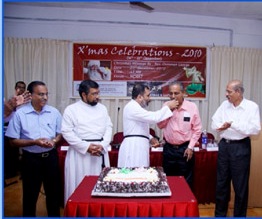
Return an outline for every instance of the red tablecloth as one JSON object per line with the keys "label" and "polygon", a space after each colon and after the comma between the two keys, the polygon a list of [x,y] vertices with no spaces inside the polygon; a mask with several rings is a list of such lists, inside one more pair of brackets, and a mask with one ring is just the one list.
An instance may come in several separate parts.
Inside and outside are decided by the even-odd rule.
{"label": "red tablecloth", "polygon": [[167,177],[170,188],[172,192],[172,196],[168,197],[131,197],[127,198],[113,197],[92,197],[91,193],[97,180],[98,176],[86,176],[68,200],[64,212],[64,216],[71,217],[199,217],[199,210],[197,201],[183,177]]}
{"label": "red tablecloth", "polygon": [[[215,197],[216,181],[217,151],[207,152],[206,150],[202,150],[194,153],[195,155],[194,175],[193,184],[193,192],[199,203],[203,204],[208,203],[215,203]],[[162,152],[150,152],[150,166],[162,166]],[[61,151],[61,147],[58,147],[59,162],[60,168],[61,177],[61,181],[64,182],[64,166],[66,151]],[[110,164],[113,168],[117,166],[118,154],[118,150],[113,150],[109,152]],[[64,185],[62,182],[61,191],[64,195]],[[63,207],[63,195],[61,198],[61,204]]]}
{"label": "red tablecloth", "polygon": [[194,174],[193,181],[193,186],[192,190],[198,201],[198,203],[204,204],[207,203],[215,203],[216,180],[217,178],[216,173],[217,175],[217,156],[218,152],[216,151],[210,151],[202,150],[198,152],[195,152]]}

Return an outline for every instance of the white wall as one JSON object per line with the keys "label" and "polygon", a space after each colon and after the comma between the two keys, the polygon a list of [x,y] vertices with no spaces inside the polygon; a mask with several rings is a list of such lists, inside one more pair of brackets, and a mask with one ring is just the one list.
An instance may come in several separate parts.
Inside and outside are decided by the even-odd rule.
{"label": "white wall", "polygon": [[75,41],[120,42],[177,44],[204,46],[221,45],[239,47],[258,48],[262,48],[262,21],[233,19],[220,18],[216,17],[197,16],[177,14],[161,13],[150,13],[141,11],[129,12],[130,11],[92,9],[60,8],[25,6],[5,5],[4,10],[4,35],[9,37],[40,38],[62,39]]}

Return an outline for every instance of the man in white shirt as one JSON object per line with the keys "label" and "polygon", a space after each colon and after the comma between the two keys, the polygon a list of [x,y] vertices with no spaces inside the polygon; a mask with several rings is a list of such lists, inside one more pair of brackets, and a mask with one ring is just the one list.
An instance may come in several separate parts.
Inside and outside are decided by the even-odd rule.
{"label": "man in white shirt", "polygon": [[149,150],[150,144],[153,146],[159,146],[159,143],[157,139],[150,136],[149,131],[149,125],[157,123],[170,117],[173,115],[172,110],[178,106],[178,101],[174,100],[170,101],[164,106],[159,110],[154,112],[148,111],[144,109],[150,101],[150,90],[148,86],[141,84],[135,84],[132,91],[132,100],[124,107],[123,116],[123,125],[124,139],[120,147],[118,161],[118,167],[149,167]]}
{"label": "man in white shirt", "polygon": [[79,87],[79,93],[81,100],[68,106],[64,112],[62,122],[62,134],[64,138],[70,145],[65,160],[65,203],[69,197],[82,180],[85,175],[99,175],[103,166],[109,166],[108,147],[110,143],[112,134],[112,123],[105,106],[98,102],[99,100],[99,86],[95,81],[89,80],[83,80]]}
{"label": "man in white shirt", "polygon": [[244,89],[242,82],[238,80],[232,80],[227,84],[226,93],[227,100],[223,102],[212,117],[212,129],[218,131],[220,134],[221,139],[219,143],[217,174],[216,203],[215,212],[215,217],[224,217],[227,215],[228,205],[230,198],[230,192],[231,180],[232,180],[235,193],[234,216],[239,217],[246,217],[247,206],[248,202],[248,186],[250,169],[251,149],[251,142],[249,136],[252,135],[256,135],[260,132],[261,128],[259,108],[257,104],[252,101],[248,100],[243,97]]}

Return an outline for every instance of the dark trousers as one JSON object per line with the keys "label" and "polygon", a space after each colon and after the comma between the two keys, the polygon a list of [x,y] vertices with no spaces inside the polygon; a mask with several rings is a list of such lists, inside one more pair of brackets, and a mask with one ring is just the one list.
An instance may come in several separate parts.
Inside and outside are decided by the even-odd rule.
{"label": "dark trousers", "polygon": [[187,157],[184,157],[184,153],[188,146],[189,142],[187,142],[179,146],[175,146],[167,142],[164,146],[163,151],[163,169],[167,176],[184,176],[184,177],[191,188],[192,190],[193,178],[194,157],[194,156],[188,161],[187,162]]}
{"label": "dark trousers", "polygon": [[14,177],[18,175],[19,167],[19,149],[18,147],[14,147],[10,145],[8,137],[5,136],[4,139],[4,178],[7,179]]}
{"label": "dark trousers", "polygon": [[217,165],[217,179],[216,194],[216,198],[215,217],[226,217],[228,208],[228,203],[230,199],[230,193],[231,179],[235,193],[234,214],[235,217],[246,217],[247,206],[248,202],[248,186],[250,170],[251,146],[250,139],[246,138],[240,142],[236,142],[228,143],[222,139],[219,143],[219,147]]}
{"label": "dark trousers", "polygon": [[22,163],[22,172],[23,194],[23,217],[36,217],[36,205],[41,187],[42,183],[45,191],[47,212],[49,217],[60,217],[60,182],[58,160],[58,155],[56,149],[52,149],[49,153],[48,156],[39,154],[30,153],[23,150]]}

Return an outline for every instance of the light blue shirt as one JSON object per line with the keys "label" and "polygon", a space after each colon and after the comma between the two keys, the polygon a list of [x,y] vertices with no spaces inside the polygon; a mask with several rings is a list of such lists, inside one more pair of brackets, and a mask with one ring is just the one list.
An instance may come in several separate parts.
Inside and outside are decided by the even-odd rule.
{"label": "light blue shirt", "polygon": [[[55,108],[49,105],[45,105],[40,113],[34,110],[34,109],[30,102],[16,111],[9,123],[7,130],[5,135],[8,137],[18,139],[33,139],[44,138],[51,139],[55,138],[57,134],[61,133],[61,123],[62,117],[59,111]],[[34,146],[29,146],[23,147],[23,149],[30,152],[37,153],[45,152],[51,150],[51,148],[47,148],[41,147],[37,145],[32,145]]]}

